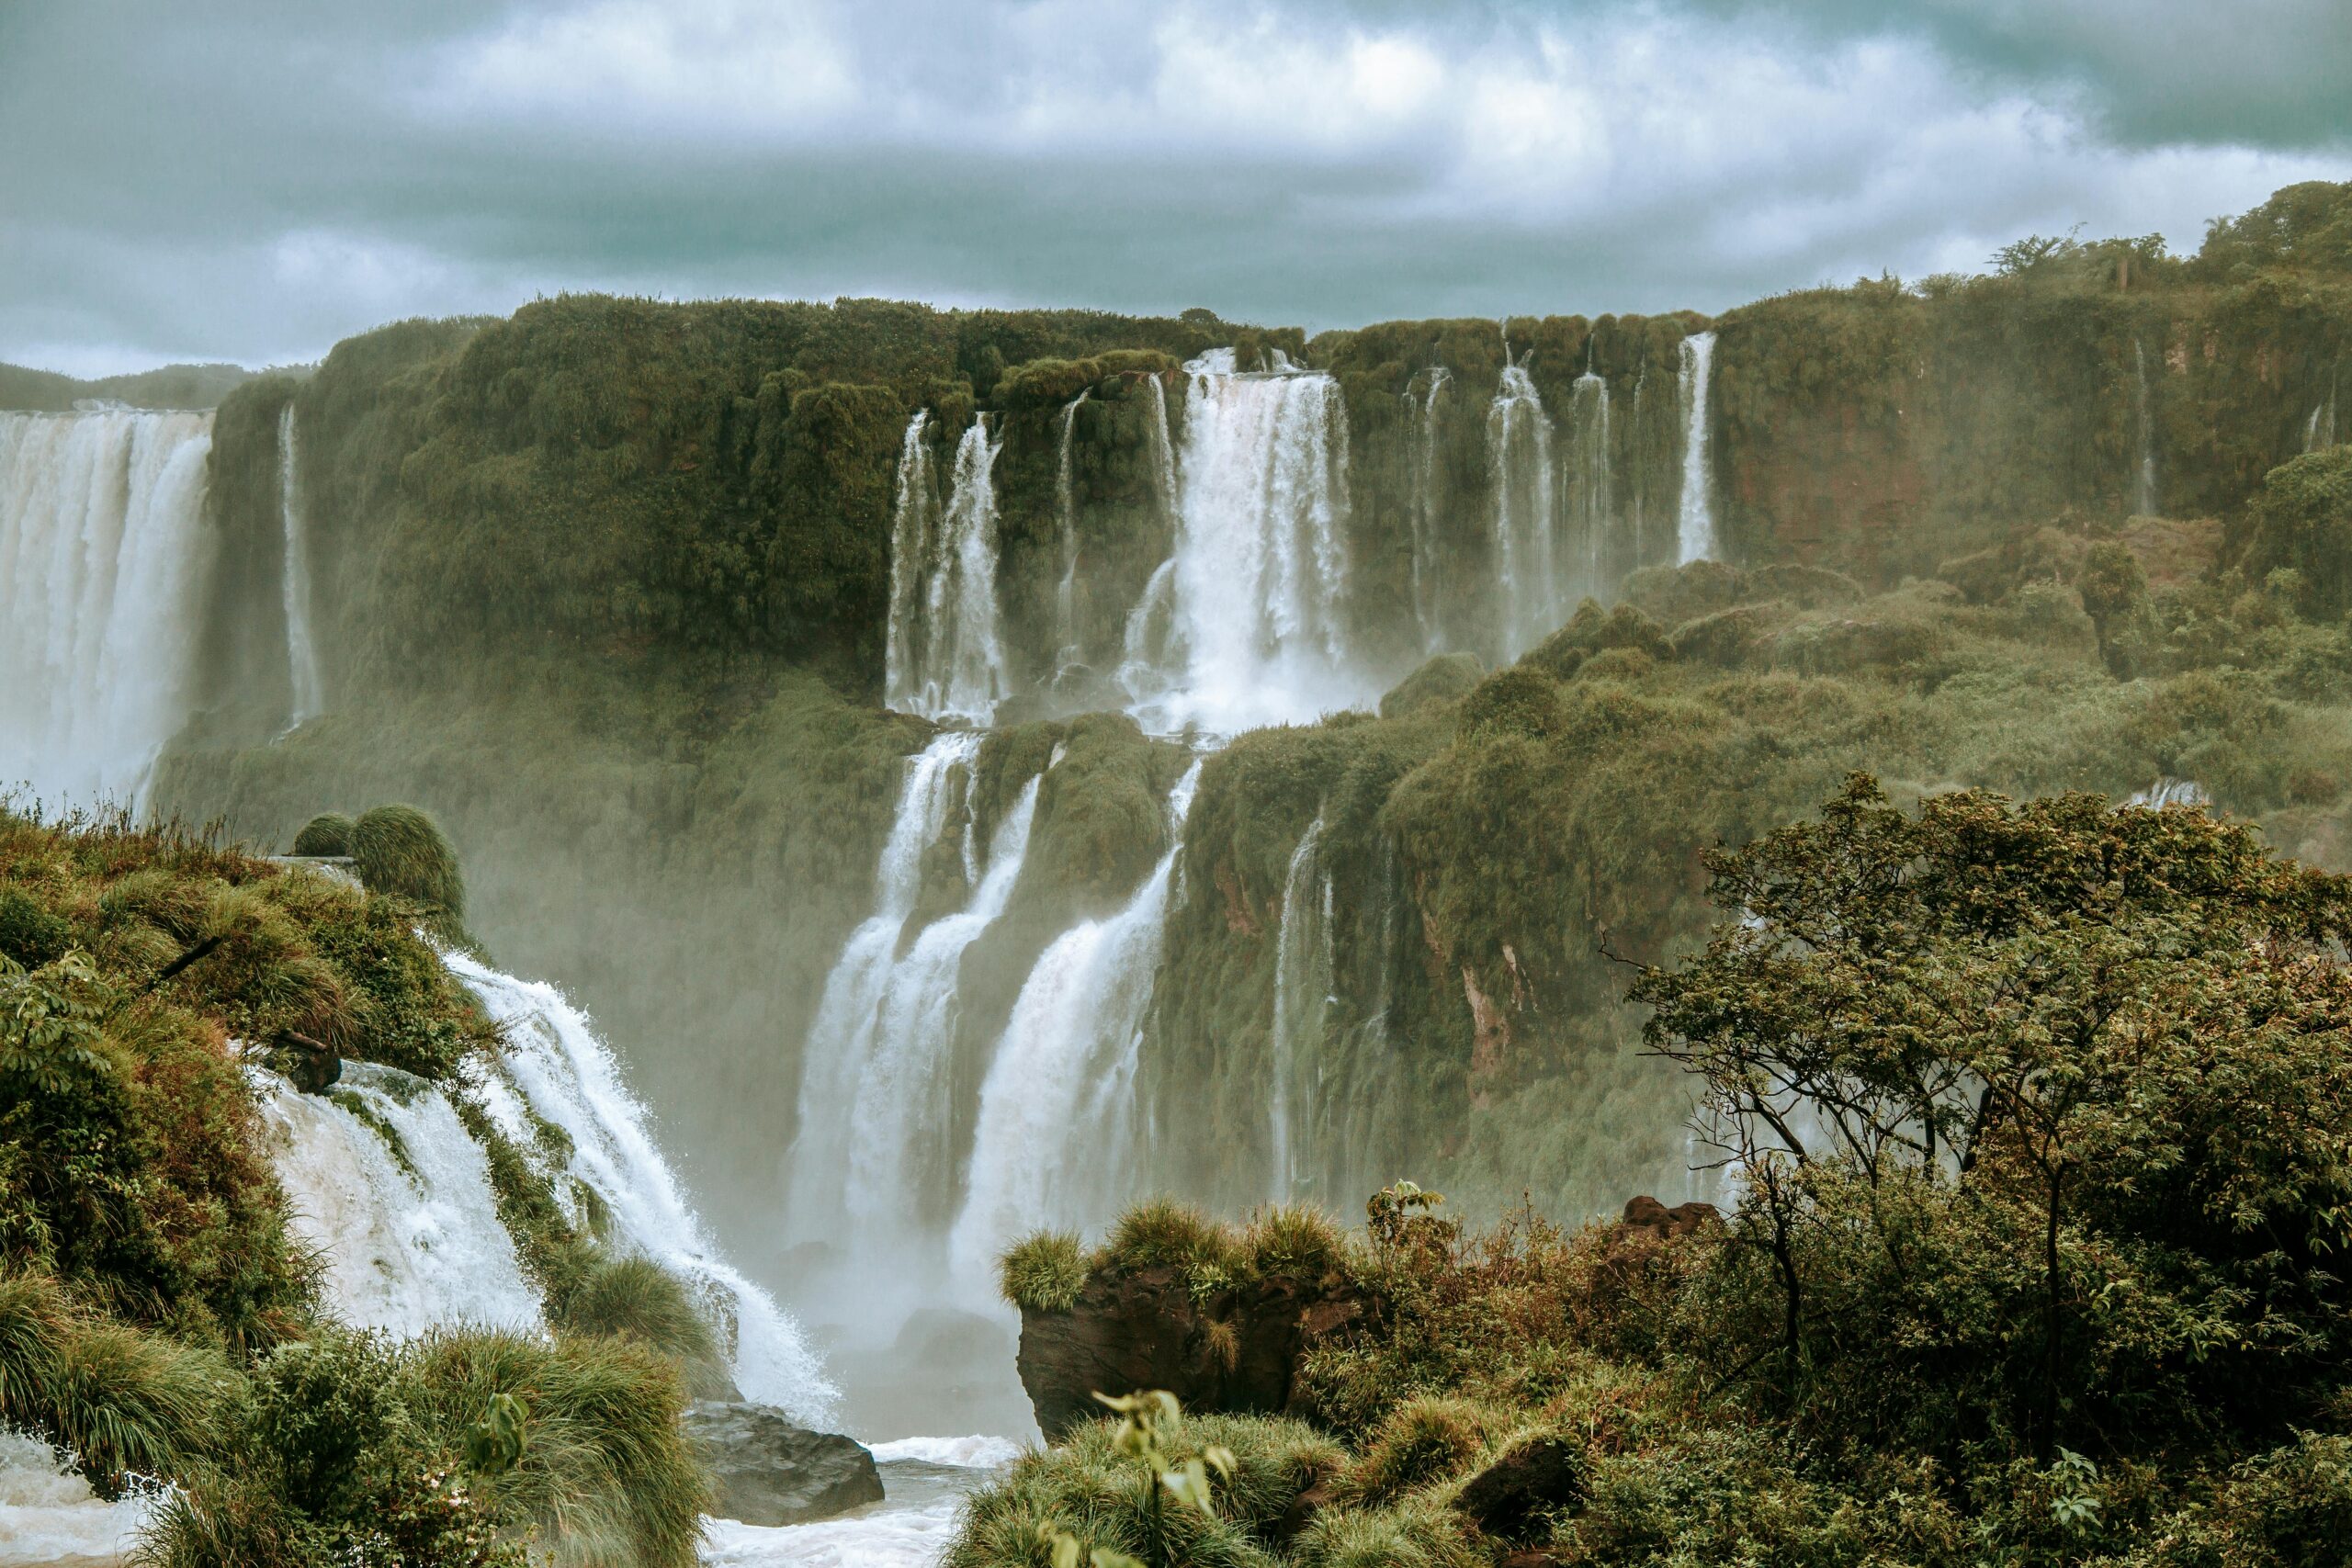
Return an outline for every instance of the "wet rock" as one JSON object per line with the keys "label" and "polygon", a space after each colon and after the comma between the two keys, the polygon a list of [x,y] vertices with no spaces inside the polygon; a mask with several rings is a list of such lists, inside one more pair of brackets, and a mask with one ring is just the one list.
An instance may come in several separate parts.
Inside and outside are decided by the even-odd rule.
{"label": "wet rock", "polygon": [[1095,1275],[1069,1312],[1024,1312],[1017,1368],[1041,1428],[1051,1442],[1103,1413],[1092,1393],[1121,1394],[1145,1389],[1167,1389],[1195,1412],[1279,1414],[1289,1408],[1298,1362],[1318,1341],[1347,1332],[1365,1315],[1369,1303],[1349,1287],[1278,1276],[1219,1292],[1205,1302],[1195,1302],[1182,1269],[1166,1265],[1121,1275]]}
{"label": "wet rock", "polygon": [[1669,1208],[1652,1196],[1642,1195],[1628,1201],[1623,1213],[1623,1224],[1630,1228],[1651,1230],[1662,1239],[1671,1239],[1695,1232],[1706,1224],[1720,1220],[1716,1206],[1694,1201]]}
{"label": "wet rock", "polygon": [[684,1432],[712,1475],[717,1494],[714,1510],[718,1516],[758,1526],[784,1526],[827,1518],[883,1498],[884,1490],[871,1453],[850,1438],[802,1428],[774,1407],[750,1403],[707,1401],[692,1404],[684,1419]]}

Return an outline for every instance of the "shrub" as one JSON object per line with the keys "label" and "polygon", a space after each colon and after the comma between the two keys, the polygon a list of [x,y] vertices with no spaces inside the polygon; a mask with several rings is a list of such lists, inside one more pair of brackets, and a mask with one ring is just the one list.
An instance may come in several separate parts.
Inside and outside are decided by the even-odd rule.
{"label": "shrub", "polygon": [[26,969],[38,969],[63,955],[73,937],[69,923],[16,888],[0,889],[0,957],[8,958]]}
{"label": "shrub", "polygon": [[1476,1404],[1457,1397],[1423,1395],[1405,1401],[1384,1419],[1357,1461],[1341,1476],[1341,1495],[1357,1504],[1380,1505],[1394,1502],[1407,1493],[1464,1473],[1485,1450],[1496,1422],[1494,1416]]}
{"label": "shrub", "polygon": [[1216,1269],[1229,1275],[1234,1271],[1233,1240],[1223,1226],[1206,1217],[1198,1208],[1164,1198],[1137,1204],[1121,1216],[1094,1261],[1095,1268],[1111,1273],[1130,1273],[1153,1267],[1173,1266],[1191,1270]]}
{"label": "shrub", "polygon": [[343,857],[352,855],[356,826],[352,819],[340,814],[327,813],[313,817],[298,833],[293,842],[291,852],[296,856]]}
{"label": "shrub", "polygon": [[1086,1285],[1089,1270],[1085,1248],[1076,1233],[1040,1231],[1020,1240],[1006,1250],[1000,1260],[1000,1292],[1006,1301],[1025,1312],[1057,1313],[1071,1310]]}
{"label": "shrub", "polygon": [[718,1340],[709,1317],[679,1278],[649,1258],[600,1252],[547,1298],[547,1314],[550,1326],[562,1334],[621,1337],[639,1342],[690,1366],[715,1364],[719,1355]]}
{"label": "shrub", "polygon": [[362,881],[370,890],[406,898],[458,922],[464,916],[465,890],[456,852],[432,817],[412,807],[394,805],[376,807],[363,814],[352,827],[350,851]]}
{"label": "shrub", "polygon": [[1476,655],[1460,651],[1433,656],[1382,697],[1377,709],[1382,718],[1406,718],[1460,699],[1477,684],[1486,671]]}
{"label": "shrub", "polygon": [[1309,1205],[1276,1205],[1260,1209],[1242,1231],[1236,1245],[1240,1270],[1251,1277],[1288,1276],[1313,1282],[1344,1271],[1349,1261],[1347,1241],[1338,1224],[1322,1209]]}
{"label": "shrub", "polygon": [[1301,1568],[1477,1568],[1490,1560],[1487,1554],[1474,1547],[1458,1515],[1431,1501],[1416,1500],[1379,1511],[1328,1510],[1318,1515],[1301,1535],[1291,1560]]}

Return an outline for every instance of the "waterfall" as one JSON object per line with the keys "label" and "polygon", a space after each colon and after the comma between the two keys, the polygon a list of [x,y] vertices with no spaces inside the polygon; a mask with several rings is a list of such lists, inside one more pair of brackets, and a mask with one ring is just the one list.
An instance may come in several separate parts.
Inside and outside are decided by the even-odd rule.
{"label": "waterfall", "polygon": [[2306,454],[2331,449],[2336,443],[2336,384],[2332,377],[2327,395],[2314,405],[2306,422],[2302,449]]}
{"label": "waterfall", "polygon": [[977,417],[959,440],[944,507],[940,502],[930,454],[928,412],[917,412],[904,434],[898,470],[892,531],[891,599],[886,651],[886,699],[891,705],[935,718],[958,717],[987,723],[1008,686],[996,597],[997,508],[992,472],[1001,446],[986,414]]}
{"label": "waterfall", "polygon": [[1410,582],[1414,612],[1424,653],[1437,652],[1442,637],[1437,585],[1439,526],[1437,510],[1438,430],[1435,411],[1438,398],[1451,383],[1451,374],[1443,366],[1430,367],[1423,396],[1415,402],[1408,389],[1406,399],[1414,419],[1413,494],[1410,511],[1412,536]]}
{"label": "waterfall", "polygon": [[1316,1062],[1333,977],[1331,881],[1317,870],[1324,821],[1319,814],[1302,836],[1287,868],[1277,941],[1271,1044],[1270,1135],[1272,1177],[1271,1197],[1279,1203],[1295,1200],[1304,1176],[1294,1134],[1295,1105],[1304,1101],[1303,1125],[1314,1126],[1313,1086],[1298,1082],[1302,1062]]}
{"label": "waterfall", "polygon": [[1685,336],[1680,348],[1680,402],[1686,417],[1677,555],[1678,563],[1716,558],[1718,544],[1712,503],[1713,483],[1709,409],[1712,359],[1716,335],[1712,330]]}
{"label": "waterfall", "polygon": [[[459,953],[444,955],[450,969],[476,994],[504,1040],[495,1056],[469,1063],[470,1085],[501,1131],[520,1148],[545,1150],[537,1129],[552,1125],[569,1146],[556,1182],[559,1197],[571,1200],[577,1223],[602,1216],[606,1245],[651,1259],[686,1281],[721,1323],[734,1382],[750,1400],[782,1407],[805,1423],[825,1420],[837,1396],[798,1327],[764,1292],[736,1270],[717,1249],[652,1136],[646,1110],[625,1086],[612,1054],[586,1020],[554,987],[505,976]],[[572,1182],[594,1195],[594,1206],[581,1201]]]}
{"label": "waterfall", "polygon": [[87,1478],[70,1468],[71,1458],[40,1440],[0,1428],[0,1568],[112,1568],[130,1559],[138,1539],[165,1494],[149,1485],[134,1485],[114,1503],[97,1498]]}
{"label": "waterfall", "polygon": [[289,731],[323,710],[323,688],[312,633],[312,603],[306,526],[300,497],[295,405],[290,399],[281,411],[278,427],[278,446],[283,555],[281,590],[286,625],[292,704],[286,728]]}
{"label": "waterfall", "polygon": [[290,1204],[289,1227],[323,1259],[325,1301],[348,1324],[406,1337],[459,1323],[536,1328],[541,1321],[541,1299],[521,1272],[512,1241],[498,1216],[485,1153],[466,1132],[443,1090],[424,1080],[388,1067],[352,1063],[330,1098],[303,1095],[270,1077],[263,1113],[273,1161]]}
{"label": "waterfall", "polygon": [[1190,363],[1180,488],[1169,582],[1170,635],[1151,700],[1138,703],[1138,716],[1160,729],[1197,723],[1220,732],[1306,717],[1369,694],[1352,669],[1344,619],[1348,582],[1348,431],[1338,383],[1330,376],[1287,367],[1265,373],[1238,373],[1232,350],[1220,348]]}
{"label": "waterfall", "polygon": [[2134,412],[2137,458],[2134,468],[2132,504],[2133,515],[2156,516],[2158,503],[2154,444],[2154,419],[2143,342],[2134,338],[2135,381]]}
{"label": "waterfall", "polygon": [[1077,411],[1091,394],[1083,391],[1063,408],[1059,420],[1056,479],[1056,499],[1062,569],[1057,591],[1057,676],[1081,659],[1076,627],[1075,592],[1078,560],[1075,492],[1072,462],[1072,436]]}
{"label": "waterfall", "polygon": [[1571,386],[1567,513],[1578,538],[1583,594],[1600,594],[1613,584],[1614,564],[1609,553],[1615,511],[1611,466],[1611,393],[1606,379],[1588,368]]}
{"label": "waterfall", "polygon": [[1043,1224],[1083,1227],[1104,1223],[1129,1196],[1131,1105],[1144,1026],[1161,955],[1170,886],[1201,766],[1196,760],[1170,794],[1170,845],[1123,910],[1105,919],[1082,921],[1061,935],[1040,956],[1022,987],[983,1081],[966,1201],[950,1235],[950,1255],[956,1275],[978,1293],[990,1290],[998,1253],[1011,1240]]}
{"label": "waterfall", "polygon": [[1150,437],[1156,490],[1163,519],[1172,525],[1178,517],[1180,496],[1176,455],[1170,435],[1165,387],[1159,374],[1153,374],[1148,378],[1154,416]]}
{"label": "waterfall", "polygon": [[1534,384],[1522,364],[1506,364],[1487,415],[1487,443],[1493,490],[1493,535],[1503,658],[1515,658],[1561,622],[1555,528],[1552,425]]}
{"label": "waterfall", "polygon": [[0,787],[28,783],[36,795],[56,803],[104,796],[136,806],[161,750],[185,719],[211,552],[200,522],[212,415],[108,408],[70,415],[0,413]]}

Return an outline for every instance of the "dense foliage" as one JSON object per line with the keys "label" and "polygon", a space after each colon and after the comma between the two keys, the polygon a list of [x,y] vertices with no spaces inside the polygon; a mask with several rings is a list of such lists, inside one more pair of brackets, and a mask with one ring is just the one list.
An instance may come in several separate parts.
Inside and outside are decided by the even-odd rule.
{"label": "dense foliage", "polygon": [[[1044,1540],[1057,1529],[1153,1562],[1877,1565],[2098,1564],[2105,1568],[2249,1568],[2335,1562],[2352,1510],[2352,1315],[2340,1272],[2352,1091],[2352,882],[2275,858],[2250,829],[2191,809],[2122,807],[2080,793],[2016,804],[1981,792],[1937,795],[1906,812],[1857,776],[1812,820],[1706,856],[1719,922],[1704,950],[1638,974],[1650,1044],[1701,1086],[1700,1132],[1726,1159],[1725,1215],[1672,1226],[1626,1221],[1565,1233],[1523,1211],[1473,1235],[1409,1184],[1376,1195],[1364,1231],[1304,1269],[1376,1303],[1359,1329],[1308,1354],[1289,1419],[1216,1416],[1193,1438],[1278,1471],[1291,1501],[1235,1482],[1182,1540],[1147,1531],[1148,1478],[1091,1429],[980,1494],[950,1561],[969,1566],[1047,1562]],[[1141,1258],[1212,1269],[1234,1255],[1232,1234],[1160,1208],[1139,1211],[1091,1258],[1047,1236],[1009,1255],[1005,1281],[1032,1312],[1066,1311],[1088,1276]],[[1498,1507],[1511,1472],[1544,1478],[1540,1507]]]}

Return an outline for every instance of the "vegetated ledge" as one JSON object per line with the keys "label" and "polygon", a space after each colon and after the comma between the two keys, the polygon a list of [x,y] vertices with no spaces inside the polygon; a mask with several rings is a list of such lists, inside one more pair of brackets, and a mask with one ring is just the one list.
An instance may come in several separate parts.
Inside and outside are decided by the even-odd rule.
{"label": "vegetated ledge", "polygon": [[[1290,1213],[1238,1235],[1163,1204],[1136,1211],[1092,1256],[1068,1236],[1030,1238],[1006,1256],[1004,1283],[1029,1325],[1094,1312],[1109,1283],[1159,1279],[1172,1335],[1192,1340],[1204,1303],[1284,1270],[1364,1289],[1372,1308],[1305,1350],[1279,1415],[1199,1415],[1155,1436],[1162,1463],[1203,1462],[1201,1482],[1171,1494],[1107,1422],[1079,1426],[971,1498],[949,1568],[1031,1563],[1052,1534],[1152,1563],[1357,1565],[1801,1563],[1809,1568],[1973,1568],[1980,1563],[2206,1568],[2338,1562],[2352,1506],[2352,1291],[2332,1261],[2346,1244],[2342,1129],[2352,1122],[2352,881],[2270,855],[2253,829],[2183,807],[2120,806],[2086,793],[2021,802],[1965,791],[1900,808],[1858,774],[1812,820],[1706,857],[1719,920],[1704,948],[1637,974],[1649,1047],[1691,1074],[1713,1136],[1746,1172],[1727,1218],[1635,1201],[1623,1221],[1566,1232],[1523,1210],[1475,1235],[1402,1183],[1375,1197],[1361,1240]],[[1802,1120],[1768,1089],[1802,1071],[1813,1105]],[[1291,1260],[1270,1257],[1275,1231],[1306,1238]]]}
{"label": "vegetated ledge", "polygon": [[[104,1497],[140,1475],[172,1483],[141,1543],[158,1562],[296,1568],[363,1560],[438,1568],[625,1561],[671,1568],[692,1564],[710,1483],[679,1421],[691,1388],[709,1381],[713,1330],[680,1280],[642,1259],[616,1258],[566,1221],[541,1168],[493,1134],[484,1140],[502,1216],[548,1297],[549,1336],[456,1328],[400,1344],[339,1325],[321,1298],[317,1261],[288,1230],[287,1201],[258,1138],[270,1043],[294,1037],[436,1083],[468,1120],[487,1125],[458,1070],[495,1032],[418,929],[446,911],[214,843],[175,826],[136,829],[122,816],[52,819],[0,804],[0,1424],[56,1444]],[[403,844],[408,870],[447,852],[435,831]]]}

